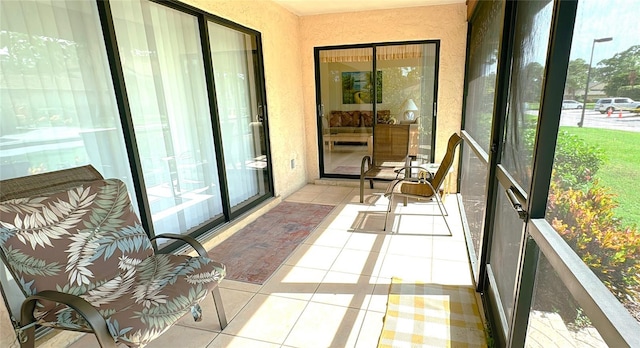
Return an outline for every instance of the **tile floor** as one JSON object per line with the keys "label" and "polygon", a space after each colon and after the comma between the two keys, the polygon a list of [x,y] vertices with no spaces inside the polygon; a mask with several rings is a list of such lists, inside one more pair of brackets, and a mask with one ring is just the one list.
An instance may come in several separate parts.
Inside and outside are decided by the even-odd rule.
{"label": "tile floor", "polygon": [[[472,278],[456,200],[452,196],[445,199],[454,236],[448,236],[442,217],[423,215],[438,210],[433,203],[413,203],[405,207],[399,204],[389,219],[389,231],[383,232],[384,214],[388,201],[376,191],[367,191],[364,204],[359,203],[358,188],[320,185],[307,185],[286,199],[290,201],[335,204],[334,210],[263,286],[226,280],[220,284],[229,324],[221,333],[211,298],[203,300],[204,320],[197,323],[187,316],[147,347],[305,347],[375,347],[382,328],[389,284],[392,276],[444,284],[472,284]],[[99,346],[93,335],[86,335],[69,347],[78,348]]]}

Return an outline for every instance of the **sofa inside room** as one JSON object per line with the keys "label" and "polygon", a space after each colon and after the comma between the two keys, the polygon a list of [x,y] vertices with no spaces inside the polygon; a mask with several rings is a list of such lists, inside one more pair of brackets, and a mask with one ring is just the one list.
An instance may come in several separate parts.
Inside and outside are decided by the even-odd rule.
{"label": "sofa inside room", "polygon": [[[371,136],[373,132],[373,111],[363,111],[359,110],[349,111],[332,110],[330,114],[328,122],[328,132],[325,141],[328,141],[329,149],[333,151],[333,146],[338,142],[353,143],[366,143],[371,147]],[[377,123],[391,123],[395,121],[390,115],[390,110],[377,110]]]}
{"label": "sofa inside room", "polygon": [[[344,111],[334,110],[330,112],[327,128],[324,131],[324,137],[325,145],[327,145],[332,152],[336,143],[352,143],[367,144],[369,153],[372,153],[373,140],[372,138],[374,121],[373,116],[373,111],[363,110]],[[377,124],[392,124],[408,122],[409,121],[399,120],[392,116],[390,110],[377,110]],[[410,152],[413,154],[417,153],[417,124],[413,123],[411,129],[412,135]]]}

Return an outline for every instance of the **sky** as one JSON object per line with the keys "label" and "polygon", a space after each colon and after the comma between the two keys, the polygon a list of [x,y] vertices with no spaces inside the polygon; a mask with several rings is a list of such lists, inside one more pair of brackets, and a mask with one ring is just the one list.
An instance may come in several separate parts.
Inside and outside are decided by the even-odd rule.
{"label": "sky", "polygon": [[615,54],[626,50],[633,45],[640,45],[640,0],[579,0],[570,60],[583,58],[588,64],[594,39],[612,37],[613,41],[594,44],[593,66],[603,59],[611,58]]}

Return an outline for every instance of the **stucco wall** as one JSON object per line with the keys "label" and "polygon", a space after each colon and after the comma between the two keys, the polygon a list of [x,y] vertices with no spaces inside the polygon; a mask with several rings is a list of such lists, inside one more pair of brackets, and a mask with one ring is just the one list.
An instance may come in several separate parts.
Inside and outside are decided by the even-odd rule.
{"label": "stucco wall", "polygon": [[[441,41],[438,89],[438,113],[436,147],[436,160],[442,157],[449,134],[460,129],[462,102],[466,37],[466,4],[459,4],[298,17],[275,3],[268,1],[228,0],[183,0],[188,4],[242,25],[260,31],[262,35],[271,146],[276,195],[287,196],[307,182],[312,182],[319,177],[314,62],[313,47],[365,43],[437,39]],[[290,167],[292,158],[296,163],[296,169]]]}
{"label": "stucco wall", "polygon": [[[303,113],[303,95],[300,81],[302,80],[301,59],[299,45],[299,18],[282,7],[270,1],[224,0],[183,0],[183,2],[246,27],[259,31],[262,37],[271,150],[273,163],[275,194],[287,197],[306,183],[307,174],[305,150],[305,128]],[[291,169],[291,159],[296,161],[295,169]]]}
{"label": "stucco wall", "polygon": [[302,81],[300,85],[303,89],[307,156],[308,178],[310,182],[319,177],[318,157],[314,63],[313,51],[315,47],[351,44],[437,39],[441,41],[438,89],[438,111],[436,149],[436,161],[443,156],[447,141],[452,132],[460,132],[467,28],[466,19],[466,4],[446,5],[374,11],[307,16],[300,18],[300,44],[302,64]]}

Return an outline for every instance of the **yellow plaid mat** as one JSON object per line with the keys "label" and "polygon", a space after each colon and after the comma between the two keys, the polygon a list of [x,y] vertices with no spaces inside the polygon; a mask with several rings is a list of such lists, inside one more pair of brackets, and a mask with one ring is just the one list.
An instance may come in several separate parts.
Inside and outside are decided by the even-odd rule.
{"label": "yellow plaid mat", "polygon": [[476,301],[475,290],[469,286],[456,286],[403,281],[398,278],[393,278],[389,294],[387,311],[385,315],[383,328],[379,341],[378,348],[391,347],[396,348],[411,347],[487,347],[483,324]]}

